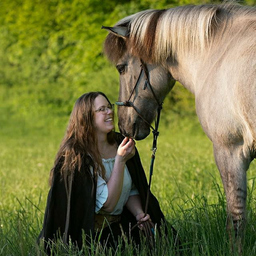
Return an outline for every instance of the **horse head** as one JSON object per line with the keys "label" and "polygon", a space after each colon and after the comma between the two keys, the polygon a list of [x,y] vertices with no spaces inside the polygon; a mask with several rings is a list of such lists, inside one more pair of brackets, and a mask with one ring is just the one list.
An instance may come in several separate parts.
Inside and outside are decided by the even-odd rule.
{"label": "horse head", "polygon": [[117,26],[115,27],[102,27],[104,28],[110,31],[110,32],[105,42],[105,52],[110,60],[115,64],[120,76],[120,81],[119,98],[117,103],[118,107],[118,123],[120,131],[123,135],[139,140],[143,139],[149,135],[151,124],[155,119],[158,108],[160,108],[165,97],[172,88],[175,82],[167,68],[161,65],[151,62],[142,55],[134,54],[132,45],[129,39],[129,32],[127,27],[121,26]]}

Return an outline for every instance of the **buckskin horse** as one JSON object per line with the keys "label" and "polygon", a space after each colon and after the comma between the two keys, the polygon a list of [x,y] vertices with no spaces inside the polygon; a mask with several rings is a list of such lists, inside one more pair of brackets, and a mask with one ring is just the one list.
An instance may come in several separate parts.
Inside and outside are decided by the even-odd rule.
{"label": "buckskin horse", "polygon": [[109,31],[104,44],[104,50],[107,57],[116,67],[120,74],[120,85],[118,114],[120,131],[125,135],[138,140],[144,139],[150,132],[150,125],[156,117],[157,109],[161,108],[161,104],[174,85],[176,80],[195,95],[196,111],[203,130],[212,142],[215,160],[221,176],[226,196],[228,221],[227,227],[230,232],[235,228],[236,242],[241,251],[241,239],[244,227],[246,206],[247,188],[246,172],[251,162],[256,157],[256,8],[229,3],[227,4],[211,4],[182,6],[164,10],[148,10],[136,13],[121,20],[113,27],[102,27]]}

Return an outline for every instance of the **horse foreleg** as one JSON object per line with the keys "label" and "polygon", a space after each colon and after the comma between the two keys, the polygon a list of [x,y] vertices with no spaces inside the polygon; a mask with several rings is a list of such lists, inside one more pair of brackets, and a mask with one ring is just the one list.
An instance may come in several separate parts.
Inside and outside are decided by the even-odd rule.
{"label": "horse foreleg", "polygon": [[236,246],[239,253],[241,253],[242,247],[242,241],[245,222],[246,214],[247,183],[246,172],[249,166],[250,161],[245,157],[242,148],[238,147],[229,148],[219,147],[214,146],[214,151],[216,163],[220,172],[226,196],[227,204],[227,226],[233,253],[235,249],[234,246]]}

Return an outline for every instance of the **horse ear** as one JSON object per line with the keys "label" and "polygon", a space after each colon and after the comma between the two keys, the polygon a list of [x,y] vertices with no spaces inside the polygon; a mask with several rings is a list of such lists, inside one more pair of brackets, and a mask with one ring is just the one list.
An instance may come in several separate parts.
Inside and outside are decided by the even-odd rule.
{"label": "horse ear", "polygon": [[100,28],[105,29],[119,37],[121,37],[125,39],[128,37],[129,33],[128,29],[129,28],[120,26],[110,27],[103,26]]}

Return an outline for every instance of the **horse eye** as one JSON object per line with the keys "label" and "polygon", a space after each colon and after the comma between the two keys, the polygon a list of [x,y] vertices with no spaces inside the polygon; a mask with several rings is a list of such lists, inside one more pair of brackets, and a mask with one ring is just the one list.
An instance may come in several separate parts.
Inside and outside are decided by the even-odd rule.
{"label": "horse eye", "polygon": [[125,71],[125,69],[126,65],[124,64],[119,64],[121,65],[117,65],[116,67],[120,75],[124,73]]}

